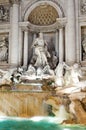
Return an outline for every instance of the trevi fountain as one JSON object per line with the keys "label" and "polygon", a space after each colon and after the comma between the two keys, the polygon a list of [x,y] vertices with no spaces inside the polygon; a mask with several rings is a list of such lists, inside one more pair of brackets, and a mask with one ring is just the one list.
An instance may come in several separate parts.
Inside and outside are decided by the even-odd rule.
{"label": "trevi fountain", "polygon": [[86,130],[86,0],[4,0],[0,0],[0,130],[63,130]]}

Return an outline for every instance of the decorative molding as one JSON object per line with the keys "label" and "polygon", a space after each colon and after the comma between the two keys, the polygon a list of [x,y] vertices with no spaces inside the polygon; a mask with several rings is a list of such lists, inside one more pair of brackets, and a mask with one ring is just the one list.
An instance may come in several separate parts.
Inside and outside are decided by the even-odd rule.
{"label": "decorative molding", "polygon": [[67,22],[67,18],[66,17],[64,18],[58,18],[54,24],[46,26],[42,26],[34,25],[29,22],[20,22],[19,25],[22,29],[23,30],[29,30],[33,32],[48,32],[58,30],[60,28],[65,27],[65,26]]}
{"label": "decorative molding", "polygon": [[67,22],[67,18],[66,17],[64,18],[57,18],[56,21],[58,30],[59,29],[65,27],[65,26]]}
{"label": "decorative molding", "polygon": [[86,14],[86,0],[81,0],[80,3],[80,10],[82,15]]}

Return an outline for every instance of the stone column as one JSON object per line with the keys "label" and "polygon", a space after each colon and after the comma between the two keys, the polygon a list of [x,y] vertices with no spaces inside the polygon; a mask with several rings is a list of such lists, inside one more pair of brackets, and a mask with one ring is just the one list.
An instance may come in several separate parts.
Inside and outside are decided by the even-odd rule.
{"label": "stone column", "polygon": [[76,41],[75,36],[76,38],[75,33],[75,0],[68,0],[67,3],[68,4],[67,7],[67,18],[66,33],[66,47],[65,45],[66,53],[66,62],[70,64],[74,63],[76,60]]}
{"label": "stone column", "polygon": [[56,34],[56,40],[55,47],[56,55],[59,56],[59,31],[57,29]]}
{"label": "stone column", "polygon": [[19,28],[19,65],[22,65],[22,61],[23,57],[22,59],[23,55],[23,32],[21,28]]}
{"label": "stone column", "polygon": [[80,49],[81,40],[80,33],[80,29],[79,16],[79,11],[78,13],[79,9],[79,5],[78,7],[79,3],[79,0],[75,0],[75,4],[76,14],[76,56],[77,60],[76,58],[77,62],[80,62],[81,58],[80,52],[81,48]]}
{"label": "stone column", "polygon": [[63,28],[60,28],[59,31],[59,62],[63,62],[64,51],[63,38]]}
{"label": "stone column", "polygon": [[10,64],[16,66],[18,66],[18,57],[19,59],[18,55],[19,51],[18,53],[19,48],[18,50],[19,47],[18,42],[19,42],[19,38],[18,25],[18,20],[19,14],[18,10],[19,6],[17,1],[15,0],[14,0],[12,4],[12,16],[11,27],[11,31],[12,35],[11,33],[12,38],[11,43],[11,49],[10,53],[11,51],[10,58]]}
{"label": "stone column", "polygon": [[10,65],[11,63],[11,51],[12,39],[12,16],[13,12],[12,14],[13,10],[12,5],[10,8],[10,22],[11,28],[9,34],[9,54],[8,59],[9,57],[8,62]]}
{"label": "stone column", "polygon": [[23,62],[23,66],[25,66],[25,68],[28,64],[28,32],[29,31],[25,30],[24,35],[24,57],[22,58],[24,58]]}

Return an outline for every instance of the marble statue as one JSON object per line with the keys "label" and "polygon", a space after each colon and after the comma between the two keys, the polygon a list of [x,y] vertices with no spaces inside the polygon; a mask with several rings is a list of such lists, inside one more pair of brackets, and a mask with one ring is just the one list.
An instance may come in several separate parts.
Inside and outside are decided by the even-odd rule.
{"label": "marble statue", "polygon": [[63,86],[64,84],[64,69],[65,63],[63,62],[61,63],[59,63],[56,68],[55,71],[55,85],[58,86]]}
{"label": "marble statue", "polygon": [[28,69],[25,74],[27,74],[29,76],[36,75],[36,70],[33,66],[33,65],[30,64],[28,68]]}
{"label": "marble statue", "polygon": [[46,65],[43,69],[43,74],[45,74],[54,76],[55,75],[53,70],[51,69],[49,65]]}
{"label": "marble statue", "polygon": [[50,57],[49,61],[50,59],[49,64],[52,69],[55,69],[58,63],[58,56],[57,58],[56,53],[57,52],[53,51],[51,53],[51,59]]}
{"label": "marble statue", "polygon": [[36,67],[43,67],[48,64],[47,56],[48,57],[50,57],[50,55],[47,49],[47,44],[43,39],[43,34],[41,33],[39,33],[39,37],[35,39],[32,45],[32,47],[34,50],[34,54],[36,57],[36,61],[34,65]]}
{"label": "marble statue", "polygon": [[1,4],[0,9],[0,20],[4,19],[3,18],[4,12],[4,8]]}
{"label": "marble statue", "polygon": [[55,85],[58,86],[63,86],[74,85],[78,85],[80,83],[81,84],[79,79],[83,76],[82,75],[81,67],[76,63],[71,66],[68,66],[66,63],[62,62],[63,63],[59,63],[56,68],[55,71]]}
{"label": "marble statue", "polygon": [[7,61],[8,53],[8,43],[6,42],[8,42],[6,38],[7,37],[3,37],[3,38],[0,42],[0,61]]}
{"label": "marble statue", "polygon": [[83,35],[85,36],[81,36],[83,37],[82,42],[82,50],[83,60],[86,60],[86,35]]}
{"label": "marble statue", "polygon": [[9,17],[9,9],[6,8],[2,5],[0,5],[0,21],[8,21]]}
{"label": "marble statue", "polygon": [[36,76],[38,77],[39,75],[41,79],[43,75],[43,72],[42,67],[38,67],[36,71]]}
{"label": "marble statue", "polygon": [[4,13],[3,18],[4,21],[8,21],[9,19],[9,11],[6,9]]}
{"label": "marble statue", "polygon": [[14,69],[4,70],[0,69],[0,85],[7,84],[11,84],[12,82],[11,77],[12,79],[12,74],[15,73],[13,72],[17,70],[17,68],[12,68]]}
{"label": "marble statue", "polygon": [[79,83],[79,77],[82,77],[82,72],[78,64],[76,63],[72,66],[70,66],[66,65],[65,70],[66,68],[66,72],[64,77],[65,81],[65,85],[68,85],[73,84],[71,85]]}
{"label": "marble statue", "polygon": [[85,39],[82,43],[83,49],[86,54],[86,37]]}

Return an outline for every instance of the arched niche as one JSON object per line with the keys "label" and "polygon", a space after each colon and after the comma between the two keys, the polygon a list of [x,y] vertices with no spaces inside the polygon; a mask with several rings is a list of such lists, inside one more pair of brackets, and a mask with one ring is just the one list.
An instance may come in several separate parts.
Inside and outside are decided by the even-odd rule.
{"label": "arched niche", "polygon": [[55,8],[58,13],[59,17],[61,18],[65,16],[65,11],[63,9],[62,5],[61,5],[59,0],[58,1],[56,0],[50,0],[52,1],[48,0],[39,0],[41,1],[36,0],[35,1],[28,4],[25,9],[23,13],[23,19],[24,21],[28,21],[28,17],[33,10],[37,7],[43,5],[50,5]]}
{"label": "arched niche", "polygon": [[[57,0],[39,0],[41,1],[36,0],[35,1],[27,5],[27,6],[24,11],[23,16],[23,20],[24,22],[28,22],[28,29],[29,33],[28,37],[29,37],[28,43],[29,41],[28,47],[31,48],[32,42],[36,37],[36,34],[39,32],[43,32],[44,36],[44,38],[48,43],[49,50],[52,52],[53,51],[55,51],[58,57],[59,55],[59,44],[58,46],[59,42],[59,31],[56,19],[59,18],[64,18],[65,16],[65,14],[62,7],[59,3],[60,0],[56,1]],[[30,59],[26,62],[30,63],[29,62],[31,58],[32,52],[31,50],[30,48],[28,53],[29,57],[27,58]],[[53,13],[54,15],[53,17],[52,15]],[[50,11],[47,10],[49,9]],[[38,11],[38,15],[37,13]],[[51,12],[51,16],[50,15]],[[41,13],[41,17],[40,15]],[[49,18],[49,22],[48,20]],[[44,11],[46,12],[43,12]],[[42,14],[43,13],[45,14]],[[37,18],[34,18],[35,17]],[[37,20],[39,21],[36,21]],[[63,34],[62,35],[63,37]],[[25,52],[26,54],[26,51]]]}
{"label": "arched niche", "polygon": [[36,7],[36,8],[32,10],[28,18],[28,21],[33,24],[35,25],[42,26],[48,26],[53,24],[57,21],[56,20],[59,16],[56,9],[52,6],[48,4],[43,4]]}

